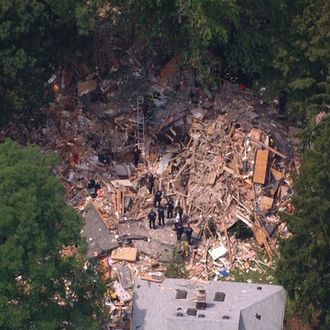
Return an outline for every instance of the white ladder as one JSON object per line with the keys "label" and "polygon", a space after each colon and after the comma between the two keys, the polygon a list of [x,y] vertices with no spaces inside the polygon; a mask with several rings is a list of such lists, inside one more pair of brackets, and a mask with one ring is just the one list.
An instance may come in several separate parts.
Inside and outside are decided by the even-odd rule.
{"label": "white ladder", "polygon": [[136,143],[137,146],[140,151],[143,158],[145,159],[146,155],[145,154],[145,120],[142,106],[144,102],[144,97],[140,95],[137,99],[137,110],[136,112],[137,116],[136,121],[137,119],[137,128],[135,133]]}

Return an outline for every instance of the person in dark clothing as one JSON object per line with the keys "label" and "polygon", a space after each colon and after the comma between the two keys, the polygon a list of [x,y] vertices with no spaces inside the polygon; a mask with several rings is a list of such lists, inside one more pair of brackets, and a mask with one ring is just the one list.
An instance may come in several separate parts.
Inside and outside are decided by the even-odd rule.
{"label": "person in dark clothing", "polygon": [[181,223],[179,224],[178,225],[176,229],[177,237],[177,241],[181,241],[182,235],[184,231],[184,228]]}
{"label": "person in dark clothing", "polygon": [[155,221],[157,216],[155,212],[153,211],[155,210],[150,210],[152,211],[148,214],[149,224],[149,228],[152,229],[156,229],[155,225]]}
{"label": "person in dark clothing", "polygon": [[154,201],[154,205],[155,207],[160,206],[162,196],[162,192],[161,191],[157,191],[155,195]]}
{"label": "person in dark clothing", "polygon": [[167,217],[168,219],[173,218],[174,203],[173,203],[172,199],[169,199],[167,203]]}
{"label": "person in dark clothing", "polygon": [[181,206],[180,207],[180,203],[175,209],[176,214],[179,214],[180,220],[182,220],[183,212],[183,210]]}
{"label": "person in dark clothing", "polygon": [[101,187],[100,183],[95,181],[94,179],[91,179],[88,184],[88,189],[90,189],[90,195],[92,198],[96,198],[97,196],[97,191],[102,188]]}
{"label": "person in dark clothing", "polygon": [[165,222],[164,223],[165,217],[165,209],[160,205],[158,208],[158,216],[159,226],[164,226]]}
{"label": "person in dark clothing", "polygon": [[93,189],[94,188],[96,183],[94,179],[91,179],[88,184],[88,189]]}
{"label": "person in dark clothing", "polygon": [[150,174],[148,178],[148,189],[150,194],[152,194],[154,187],[154,182],[155,180],[153,174]]}
{"label": "person in dark clothing", "polygon": [[135,167],[139,167],[138,166],[140,155],[140,151],[137,146],[134,148],[133,155],[133,162]]}
{"label": "person in dark clothing", "polygon": [[190,245],[191,245],[191,241],[193,230],[190,226],[190,222],[189,224],[188,222],[187,227],[185,230],[186,236],[187,236],[187,240],[189,244]]}

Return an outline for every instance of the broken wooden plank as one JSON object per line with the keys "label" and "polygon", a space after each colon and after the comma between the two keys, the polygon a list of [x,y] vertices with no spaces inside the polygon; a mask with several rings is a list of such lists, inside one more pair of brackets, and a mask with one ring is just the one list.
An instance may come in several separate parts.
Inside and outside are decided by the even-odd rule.
{"label": "broken wooden plank", "polygon": [[243,222],[250,228],[252,228],[252,224],[243,214],[238,211],[237,210],[236,217]]}
{"label": "broken wooden plank", "polygon": [[257,140],[252,137],[251,136],[251,141],[258,145],[263,147],[268,150],[274,153],[284,159],[287,159],[287,156],[284,154],[271,147],[268,146],[264,143]]}
{"label": "broken wooden plank", "polygon": [[143,280],[145,280],[150,282],[161,283],[164,281],[164,277],[158,276],[147,274],[146,274],[139,277]]}
{"label": "broken wooden plank", "polygon": [[269,150],[263,150],[259,149],[257,151],[255,163],[253,181],[255,183],[264,184],[265,182],[268,160]]}

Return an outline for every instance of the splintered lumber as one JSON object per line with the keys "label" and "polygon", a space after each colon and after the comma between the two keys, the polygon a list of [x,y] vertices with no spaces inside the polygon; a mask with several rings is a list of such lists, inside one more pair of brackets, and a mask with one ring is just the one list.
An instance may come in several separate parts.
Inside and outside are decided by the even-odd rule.
{"label": "splintered lumber", "polygon": [[264,150],[258,149],[257,152],[256,156],[254,172],[253,181],[255,183],[264,184],[265,182],[268,160],[269,150]]}
{"label": "splintered lumber", "polygon": [[111,257],[114,260],[122,261],[135,262],[136,260],[137,254],[137,250],[136,248],[126,247],[122,247],[117,249],[112,252]]}
{"label": "splintered lumber", "polygon": [[250,221],[242,214],[238,211],[237,210],[236,217],[243,222],[250,228],[252,228],[252,225]]}
{"label": "splintered lumber", "polygon": [[274,153],[284,159],[287,159],[287,156],[285,154],[281,153],[275,149],[270,147],[264,143],[261,143],[263,142],[257,140],[252,137],[251,136],[251,141],[258,145],[263,147],[268,150]]}

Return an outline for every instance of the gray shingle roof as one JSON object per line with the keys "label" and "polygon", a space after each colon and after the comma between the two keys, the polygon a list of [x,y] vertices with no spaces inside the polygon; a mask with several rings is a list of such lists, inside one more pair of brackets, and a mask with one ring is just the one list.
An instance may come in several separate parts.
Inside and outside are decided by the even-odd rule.
{"label": "gray shingle roof", "polygon": [[[137,279],[135,283],[133,303],[133,311],[132,330],[184,330],[195,330],[199,329],[208,330],[224,329],[229,330],[277,330],[282,329],[284,317],[286,297],[285,290],[280,286],[261,284],[253,284],[221,281],[217,282],[198,282],[193,280],[167,279],[162,283],[154,283]],[[197,310],[196,316],[187,315],[187,308],[196,308],[196,294],[198,289],[206,289],[206,310]],[[187,299],[176,299],[177,289],[187,291]],[[223,292],[225,296],[224,302],[214,301],[215,292]]]}
{"label": "gray shingle roof", "polygon": [[108,229],[92,204],[90,203],[85,208],[83,216],[85,220],[85,225],[81,233],[82,236],[85,237],[88,245],[87,257],[91,258],[95,257],[95,254],[99,254],[103,251],[110,250],[117,246],[112,235],[110,233]]}

